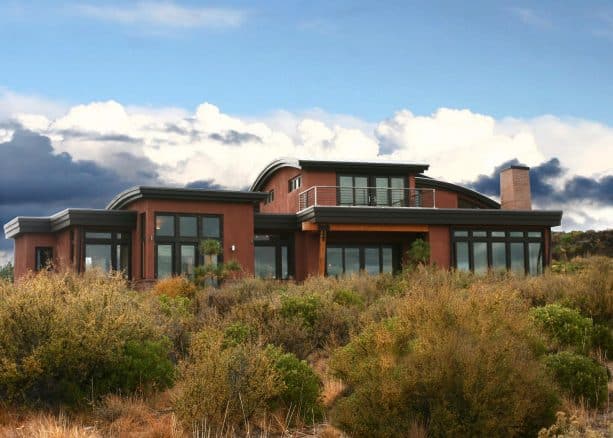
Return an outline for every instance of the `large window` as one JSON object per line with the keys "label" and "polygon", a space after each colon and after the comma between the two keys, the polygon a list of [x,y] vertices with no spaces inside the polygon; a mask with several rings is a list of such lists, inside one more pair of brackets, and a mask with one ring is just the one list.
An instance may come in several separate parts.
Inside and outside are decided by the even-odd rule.
{"label": "large window", "polygon": [[383,176],[361,175],[338,175],[338,205],[345,205],[368,206],[406,206],[406,178],[403,176]]}
{"label": "large window", "polygon": [[[200,255],[199,246],[201,241],[210,239],[217,240],[222,244],[222,221],[220,215],[201,215],[166,213],[157,213],[155,217],[155,268],[156,278],[165,278],[174,275],[180,275],[193,276],[195,267],[203,263],[204,259]],[[217,264],[220,256],[210,256],[209,262]]]}
{"label": "large window", "polygon": [[94,230],[85,232],[84,265],[86,270],[99,269],[105,272],[116,271],[122,271],[126,276],[130,276],[130,237],[129,233],[123,232],[115,232]]}
{"label": "large window", "polygon": [[290,259],[290,252],[291,242],[288,236],[282,235],[265,235],[261,234],[254,237],[254,251],[255,275],[262,278],[285,279],[289,279],[292,274],[291,270],[292,262]]}
{"label": "large window", "polygon": [[535,275],[542,273],[544,264],[543,251],[544,244],[542,231],[473,230],[454,230],[452,238],[455,268],[459,270],[471,270],[477,273],[484,273],[490,270],[510,270],[514,272]]}
{"label": "large window", "polygon": [[332,244],[327,246],[326,257],[326,274],[330,276],[338,276],[363,271],[369,274],[390,273],[396,270],[396,261],[397,257],[393,245],[338,245]]}
{"label": "large window", "polygon": [[302,177],[303,176],[299,175],[289,180],[288,185],[288,191],[291,192],[301,187],[302,183]]}

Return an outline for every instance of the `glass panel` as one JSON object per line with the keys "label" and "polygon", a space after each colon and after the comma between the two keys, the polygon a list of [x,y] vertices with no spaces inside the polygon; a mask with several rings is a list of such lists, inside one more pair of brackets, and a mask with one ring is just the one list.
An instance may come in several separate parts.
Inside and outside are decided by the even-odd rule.
{"label": "glass panel", "polygon": [[129,270],[129,249],[128,245],[123,244],[116,246],[116,258],[118,266],[117,270],[123,272],[127,274]]}
{"label": "glass panel", "polygon": [[221,238],[220,221],[220,217],[202,217],[202,233],[203,237],[208,238]]}
{"label": "glass panel", "polygon": [[327,247],[327,274],[330,276],[337,276],[343,274],[342,257],[342,248],[334,247]]}
{"label": "glass panel", "polygon": [[172,257],[173,249],[172,245],[166,244],[157,244],[157,278],[164,278],[172,276],[173,271],[172,266]]}
{"label": "glass panel", "polygon": [[255,270],[256,276],[263,278],[276,278],[275,247],[273,246],[255,246]]}
{"label": "glass panel", "polygon": [[531,238],[541,238],[542,236],[542,232],[528,232],[528,237]]}
{"label": "glass panel", "polygon": [[349,247],[344,249],[345,257],[345,273],[349,274],[350,273],[359,272],[360,268],[360,253],[359,248],[355,247]]}
{"label": "glass panel", "polygon": [[273,237],[272,235],[267,235],[257,234],[255,235],[254,236],[254,241],[271,241]]}
{"label": "glass panel", "polygon": [[85,238],[88,239],[111,239],[112,237],[111,232],[86,232],[85,234]]}
{"label": "glass panel", "polygon": [[469,265],[468,242],[455,242],[456,263],[456,267],[458,270],[469,271],[470,269]]}
{"label": "glass panel", "polygon": [[393,271],[393,255],[392,248],[390,247],[383,247],[382,250],[382,272],[387,273],[392,273]]}
{"label": "glass panel", "polygon": [[85,244],[85,269],[87,270],[95,268],[100,269],[103,271],[108,272],[112,270],[111,257],[111,244]]}
{"label": "glass panel", "polygon": [[180,236],[185,237],[197,237],[197,217],[179,217],[179,232]]}
{"label": "glass panel", "polygon": [[157,215],[156,218],[156,236],[174,236],[174,216],[166,215]]}
{"label": "glass panel", "polygon": [[391,205],[400,207],[405,205],[404,199],[405,195],[404,186],[404,177],[391,177],[391,188],[392,186],[391,195]]}
{"label": "glass panel", "polygon": [[502,237],[504,238],[506,233],[503,231],[492,231],[491,233],[492,237]]}
{"label": "glass panel", "polygon": [[180,255],[181,259],[181,264],[180,273],[186,275],[190,277],[193,276],[196,257],[196,247],[193,245],[181,245],[180,249],[181,253]]}
{"label": "glass panel", "polygon": [[529,263],[529,271],[531,275],[537,275],[542,273],[542,258],[543,256],[542,251],[542,247],[541,243],[532,242],[528,243]]}
{"label": "glass panel", "polygon": [[50,267],[52,263],[52,248],[38,248],[36,251],[36,270],[46,269]]}
{"label": "glass panel", "polygon": [[352,189],[353,182],[353,178],[349,176],[340,176],[339,181],[340,189],[339,200],[341,205],[353,205],[353,187]]}
{"label": "glass panel", "polygon": [[496,270],[506,270],[506,250],[505,252],[506,244],[503,242],[492,242],[492,268]]}
{"label": "glass panel", "polygon": [[284,279],[288,279],[289,277],[288,262],[288,247],[286,246],[281,246],[281,278]]}
{"label": "glass panel", "polygon": [[510,233],[510,237],[524,237],[524,233],[523,232],[513,231],[511,232]]}
{"label": "glass panel", "polygon": [[375,180],[376,193],[376,197],[374,201],[375,205],[389,205],[389,182],[387,177],[376,177]]}
{"label": "glass panel", "polygon": [[524,258],[524,243],[510,243],[511,270],[518,273],[525,273]]}
{"label": "glass panel", "polygon": [[487,251],[487,242],[473,242],[473,254],[474,268],[474,272],[479,274],[486,273],[488,268]]}
{"label": "glass panel", "polygon": [[379,248],[366,247],[364,250],[364,269],[367,273],[372,274],[380,274]]}
{"label": "glass panel", "polygon": [[485,231],[473,231],[472,233],[473,237],[485,237],[487,236],[487,232]]}
{"label": "glass panel", "polygon": [[368,177],[364,176],[354,176],[355,188],[355,205],[368,205]]}
{"label": "glass panel", "polygon": [[454,236],[457,237],[467,237],[468,235],[468,231],[454,231]]}

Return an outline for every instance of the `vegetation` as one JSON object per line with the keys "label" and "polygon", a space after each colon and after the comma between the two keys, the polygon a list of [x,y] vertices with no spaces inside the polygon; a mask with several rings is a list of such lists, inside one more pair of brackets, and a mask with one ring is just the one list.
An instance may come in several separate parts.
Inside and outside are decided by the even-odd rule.
{"label": "vegetation", "polygon": [[552,233],[553,255],[556,260],[562,260],[567,261],[577,257],[588,257],[594,255],[613,257],[613,230],[608,230],[596,231],[592,230],[584,231],[556,232]]}
{"label": "vegetation", "polygon": [[0,280],[3,280],[11,282],[13,281],[14,271],[14,267],[12,263],[11,262],[7,262],[4,266],[0,266]]}
{"label": "vegetation", "polygon": [[181,436],[283,435],[294,429],[313,435],[339,436],[341,430],[352,436],[557,436],[577,433],[610,434],[606,424],[587,424],[587,418],[598,419],[597,409],[606,409],[608,375],[604,365],[611,351],[613,322],[613,262],[605,257],[565,261],[574,267],[532,278],[497,272],[484,276],[440,270],[417,262],[398,275],[356,275],[344,278],[310,278],[302,284],[247,278],[224,282],[219,288],[180,277],[160,281],[150,292],[131,291],[123,278],[92,273],[81,276],[44,272],[14,284],[0,279],[0,436],[37,436],[38,430],[55,428],[79,436]]}

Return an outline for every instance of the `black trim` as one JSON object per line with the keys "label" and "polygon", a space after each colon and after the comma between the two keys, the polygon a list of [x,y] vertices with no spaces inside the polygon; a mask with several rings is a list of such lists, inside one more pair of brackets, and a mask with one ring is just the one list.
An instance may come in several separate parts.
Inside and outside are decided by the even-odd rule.
{"label": "black trim", "polygon": [[[394,189],[391,184],[391,179],[401,177],[403,180],[402,194],[403,196],[402,203],[404,207],[408,201],[407,196],[407,192],[409,181],[408,176],[404,174],[389,174],[385,175],[376,173],[355,173],[351,174],[345,173],[337,173],[336,178],[337,193],[336,196],[336,202],[338,206],[349,204],[341,204],[341,190],[352,190],[352,206],[390,206],[392,198],[391,193]],[[366,204],[356,204],[356,190],[365,190],[355,185],[355,177],[367,177],[366,196],[367,194]],[[387,190],[388,204],[379,204],[376,196],[377,192],[376,181],[377,178],[387,178],[388,185],[380,190]],[[352,177],[352,186],[342,187],[340,181],[341,177]]]}
{"label": "black trim", "polygon": [[416,188],[431,188],[452,191],[466,196],[467,198],[472,199],[482,204],[487,208],[496,209],[500,209],[500,204],[497,202],[473,190],[459,185],[446,182],[423,176],[416,176],[415,179]]}
{"label": "black trim", "polygon": [[[255,266],[257,262],[255,253],[257,247],[271,247],[275,249],[275,279],[284,280],[290,279],[294,277],[294,244],[293,235],[289,234],[267,234],[268,239],[264,240],[259,240],[255,237],[258,233],[254,236],[254,270],[257,277],[257,270]],[[287,269],[288,275],[285,279],[282,274],[282,249],[284,246],[287,250]]]}
{"label": "black trim", "polygon": [[295,214],[279,214],[259,213],[255,213],[254,218],[254,228],[257,235],[260,230],[264,231],[266,230],[289,231],[298,231],[299,227],[297,217]]}
{"label": "black trim", "polygon": [[[125,274],[126,278],[131,279],[132,277],[132,245],[131,232],[127,230],[110,231],[109,229],[102,229],[98,227],[93,228],[86,228],[82,229],[83,237],[81,241],[82,250],[81,252],[83,260],[83,270],[86,270],[85,258],[87,245],[109,245],[111,248],[111,267],[113,271],[119,271],[119,260],[117,260],[117,247],[126,246],[128,253],[128,265]],[[110,238],[96,237],[88,237],[86,233],[106,233],[110,233]],[[121,238],[117,236],[121,233]]]}
{"label": "black trim", "polygon": [[6,238],[13,238],[24,233],[46,233],[55,232],[71,226],[83,226],[106,227],[118,229],[128,229],[133,230],[136,226],[136,212],[130,211],[117,211],[86,209],[66,209],[48,217],[17,217],[5,224],[4,229]]}
{"label": "black trim", "polygon": [[180,201],[182,200],[199,201],[234,202],[235,203],[258,203],[266,198],[267,193],[255,192],[220,190],[196,189],[175,188],[161,187],[135,186],[120,193],[112,199],[106,208],[109,210],[118,210],[139,199],[160,199]]}
{"label": "black trim", "polygon": [[559,226],[561,222],[562,212],[539,210],[526,211],[481,209],[470,209],[408,208],[378,207],[347,207],[328,206],[324,207],[310,207],[298,213],[297,217],[300,222],[311,221],[318,223],[379,224],[421,224],[444,225],[503,225],[514,226],[518,225],[537,226]]}

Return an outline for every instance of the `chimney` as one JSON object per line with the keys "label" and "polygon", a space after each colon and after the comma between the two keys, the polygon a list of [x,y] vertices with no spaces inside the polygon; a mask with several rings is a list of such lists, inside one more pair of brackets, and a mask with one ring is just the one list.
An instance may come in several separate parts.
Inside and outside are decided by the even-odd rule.
{"label": "chimney", "polygon": [[505,210],[531,210],[531,192],[529,176],[529,167],[514,165],[500,172],[500,186],[501,208]]}

